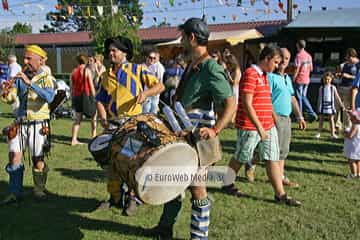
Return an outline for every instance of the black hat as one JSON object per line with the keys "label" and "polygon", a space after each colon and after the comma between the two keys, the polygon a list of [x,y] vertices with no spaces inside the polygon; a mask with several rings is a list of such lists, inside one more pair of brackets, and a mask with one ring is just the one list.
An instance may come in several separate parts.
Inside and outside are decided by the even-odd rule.
{"label": "black hat", "polygon": [[183,24],[178,27],[178,28],[186,33],[194,33],[195,37],[199,40],[208,40],[210,33],[207,25],[202,19],[198,18],[190,18]]}
{"label": "black hat", "polygon": [[127,38],[122,36],[116,36],[118,37],[114,37],[106,39],[104,43],[105,52],[108,53],[109,53],[109,48],[112,43],[115,47],[124,52],[127,53],[127,60],[131,60],[131,59],[133,56],[133,46],[130,39]]}

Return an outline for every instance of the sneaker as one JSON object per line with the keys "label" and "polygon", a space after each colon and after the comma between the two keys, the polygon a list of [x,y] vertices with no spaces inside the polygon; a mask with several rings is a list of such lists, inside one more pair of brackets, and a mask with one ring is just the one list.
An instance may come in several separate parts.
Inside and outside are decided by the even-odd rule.
{"label": "sneaker", "polygon": [[321,136],[320,132],[319,134],[318,132],[315,136],[315,138],[319,139]]}
{"label": "sneaker", "polygon": [[360,176],[358,176],[354,174],[351,173],[349,174],[345,177],[349,180],[355,179],[359,177]]}
{"label": "sneaker", "polygon": [[137,204],[135,200],[133,199],[131,199],[128,203],[125,209],[124,208],[123,214],[126,216],[134,216],[136,213],[137,208]]}
{"label": "sneaker", "polygon": [[1,203],[0,205],[8,205],[18,203],[19,200],[17,196],[16,198],[16,195],[12,193],[10,193]]}
{"label": "sneaker", "polygon": [[237,197],[248,197],[249,195],[242,192],[238,190],[234,184],[232,182],[232,184],[225,186],[222,187],[222,191],[227,194]]}
{"label": "sneaker", "polygon": [[249,163],[246,163],[245,166],[245,175],[248,181],[250,182],[254,182],[255,180],[255,171],[256,165],[254,165],[250,166]]}
{"label": "sneaker", "polygon": [[301,202],[290,197],[286,194],[285,194],[281,196],[276,196],[276,194],[274,198],[276,203],[283,204],[287,204],[285,205],[291,206],[298,207],[302,205],[302,203]]}
{"label": "sneaker", "polygon": [[144,235],[150,237],[152,237],[156,239],[166,240],[170,240],[173,239],[173,231],[172,227],[163,227],[159,225],[156,226],[152,228],[144,230]]}
{"label": "sneaker", "polygon": [[284,178],[283,178],[282,182],[284,186],[286,186],[294,188],[298,188],[299,186],[299,184],[295,182],[289,181],[291,180],[287,177],[286,177]]}

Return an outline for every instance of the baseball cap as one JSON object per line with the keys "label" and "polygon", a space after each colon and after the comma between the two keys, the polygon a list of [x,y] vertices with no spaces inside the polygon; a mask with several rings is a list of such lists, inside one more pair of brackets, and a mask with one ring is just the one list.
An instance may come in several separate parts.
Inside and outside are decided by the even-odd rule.
{"label": "baseball cap", "polygon": [[207,25],[202,19],[198,18],[190,18],[183,24],[179,25],[179,27],[178,28],[186,33],[194,33],[195,37],[200,40],[208,40],[210,34],[209,29]]}

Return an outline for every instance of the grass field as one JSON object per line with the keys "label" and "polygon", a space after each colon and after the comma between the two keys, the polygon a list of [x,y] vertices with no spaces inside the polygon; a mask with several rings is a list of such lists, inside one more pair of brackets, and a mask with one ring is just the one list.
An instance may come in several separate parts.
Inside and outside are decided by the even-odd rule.
{"label": "grass field", "polygon": [[[241,239],[246,240],[285,239],[327,239],[331,240],[360,239],[360,211],[360,180],[347,180],[348,166],[342,155],[343,139],[332,141],[328,132],[319,140],[314,140],[316,126],[314,122],[305,133],[295,130],[286,169],[288,176],[302,185],[297,189],[287,189],[289,194],[304,202],[301,208],[291,208],[273,203],[273,190],[267,180],[263,166],[257,167],[257,179],[255,183],[245,182],[242,168],[236,185],[244,191],[252,197],[239,199],[222,194],[217,188],[208,190],[214,200],[211,215],[210,239]],[[107,198],[104,173],[91,158],[86,145],[73,147],[69,145],[71,133],[71,119],[59,119],[52,122],[54,148],[48,162],[50,169],[47,187],[52,194],[48,202],[36,203],[31,196],[32,185],[31,168],[27,161],[24,182],[27,195],[22,203],[17,206],[0,207],[0,240],[45,240],[60,239],[75,240],[86,239],[90,240],[137,239],[149,239],[141,235],[143,229],[154,226],[158,220],[163,207],[145,205],[141,206],[136,217],[126,217],[121,215],[121,210],[117,209],[93,211],[99,202]],[[189,235],[190,207],[190,194],[187,192],[182,213],[175,227],[175,237],[181,239],[187,239]],[[235,130],[224,130],[221,136],[224,155],[219,165],[226,165],[235,149]],[[6,197],[8,177],[4,170],[0,170],[0,197]],[[7,144],[3,138],[0,143],[0,168],[7,163]],[[84,122],[81,128],[80,139],[89,141],[89,122]],[[13,121],[9,115],[0,115],[0,128]],[[0,105],[1,111],[9,111],[8,106]]]}

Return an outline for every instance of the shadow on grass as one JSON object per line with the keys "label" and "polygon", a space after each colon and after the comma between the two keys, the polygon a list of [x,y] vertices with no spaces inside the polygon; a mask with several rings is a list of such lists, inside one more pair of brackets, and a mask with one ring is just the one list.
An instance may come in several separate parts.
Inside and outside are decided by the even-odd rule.
{"label": "shadow on grass", "polygon": [[221,140],[221,143],[222,151],[230,154],[234,154],[236,147],[236,139],[233,140],[235,141],[225,140]]}
{"label": "shadow on grass", "polygon": [[300,156],[291,155],[285,160],[288,161],[292,161],[297,162],[295,161],[310,162],[324,163],[333,164],[347,164],[347,161],[343,160],[329,160],[319,159],[311,158]]}
{"label": "shadow on grass", "polygon": [[[106,220],[100,220],[86,217],[85,214],[90,213],[99,202],[95,199],[90,199],[72,196],[63,196],[50,193],[47,201],[39,203],[31,199],[31,195],[27,194],[24,198],[18,205],[0,206],[1,212],[0,224],[1,236],[9,236],[5,239],[36,239],[40,240],[57,239],[66,239],[79,240],[84,238],[83,229],[97,231],[103,231],[116,233],[135,236],[143,236],[144,228]],[[6,182],[0,181],[1,195],[5,194],[4,190],[8,188]],[[25,188],[25,192],[30,192],[30,188]]]}
{"label": "shadow on grass", "polygon": [[95,182],[104,181],[106,177],[105,174],[105,170],[90,170],[86,169],[76,170],[65,168],[55,168],[54,170],[61,173],[63,176],[79,180],[84,180],[91,181]]}
{"label": "shadow on grass", "polygon": [[321,142],[311,143],[306,143],[292,142],[290,146],[291,152],[296,152],[305,153],[310,151],[308,150],[314,151],[318,153],[324,153],[328,154],[333,153],[338,153],[342,151],[342,146],[340,145],[334,145],[334,142],[328,143]]}
{"label": "shadow on grass", "polygon": [[303,172],[309,174],[315,174],[331,176],[343,177],[343,174],[336,173],[334,172],[330,172],[325,170],[315,169],[311,169],[300,167],[290,166],[286,166],[285,168],[285,172],[286,171]]}
{"label": "shadow on grass", "polygon": [[[57,143],[63,144],[65,145],[69,145],[70,147],[72,138],[71,136],[62,135],[52,134],[51,137],[52,142]],[[85,143],[89,143],[90,141],[90,139],[86,138],[78,138],[79,141]]]}

